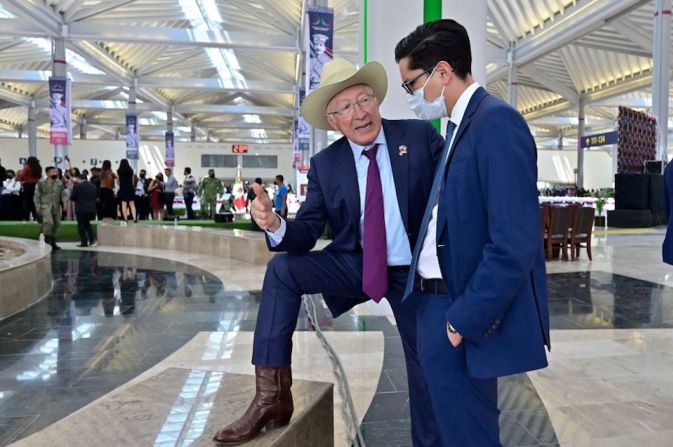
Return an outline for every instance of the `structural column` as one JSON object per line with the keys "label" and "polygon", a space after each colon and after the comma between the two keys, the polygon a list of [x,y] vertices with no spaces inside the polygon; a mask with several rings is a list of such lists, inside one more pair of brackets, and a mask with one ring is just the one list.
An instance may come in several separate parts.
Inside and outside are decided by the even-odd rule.
{"label": "structural column", "polygon": [[[67,77],[67,69],[65,45],[65,40],[61,38],[55,38],[53,41],[53,62],[52,73],[54,77],[60,77],[64,78]],[[68,144],[54,144],[54,162],[56,167],[63,169],[65,169],[65,158],[68,152]],[[70,128],[67,132],[71,132]]]}
{"label": "structural column", "polygon": [[657,120],[657,143],[656,160],[667,160],[668,132],[668,121],[670,54],[671,14],[671,0],[655,0],[653,56],[654,63],[653,82],[653,114]]}
{"label": "structural column", "polygon": [[406,103],[404,90],[400,87],[401,81],[398,66],[394,58],[394,51],[397,43],[417,26],[424,23],[424,0],[364,0],[364,7],[366,8],[362,48],[363,52],[364,62],[376,61],[381,63],[384,67],[388,77],[388,89],[385,100],[381,105],[381,113],[384,118],[393,119],[416,118],[415,114],[409,109]]}
{"label": "structural column", "polygon": [[[129,114],[137,114],[137,78],[134,78],[129,90],[128,109]],[[138,159],[128,159],[130,165],[134,171],[137,171],[138,163]],[[136,130],[138,133],[138,145],[140,145],[139,118],[138,116],[136,123]],[[140,153],[139,147],[138,149],[138,158]],[[127,126],[126,132],[129,131]]]}
{"label": "structural column", "polygon": [[29,156],[37,157],[37,143],[36,120],[36,103],[32,98],[30,104],[28,108],[28,140]]}
{"label": "structural column", "polygon": [[585,111],[586,99],[585,94],[582,93],[579,98],[578,128],[577,149],[577,167],[576,184],[577,188],[583,188],[584,172],[584,148],[582,148],[582,140],[585,133]]}
{"label": "structural column", "polygon": [[515,61],[515,45],[513,41],[507,54],[507,61],[509,65],[508,80],[508,102],[516,109],[518,109],[518,75],[516,66]]}
{"label": "structural column", "polygon": [[173,132],[173,118],[174,106],[171,104],[167,113],[166,132]]}
{"label": "structural column", "polygon": [[193,122],[191,124],[190,141],[192,142],[196,142],[196,124],[197,123]]}
{"label": "structural column", "polygon": [[416,118],[415,114],[410,111],[406,103],[404,90],[400,87],[401,81],[398,66],[394,59],[394,50],[398,42],[422,23],[441,18],[452,18],[467,28],[471,43],[472,55],[472,74],[476,81],[485,87],[486,75],[485,67],[486,61],[486,31],[487,15],[486,0],[470,0],[469,5],[463,0],[365,0],[363,6],[365,14],[362,51],[365,62],[374,60],[383,64],[388,76],[388,92],[381,108],[382,116],[391,119]]}
{"label": "structural column", "polygon": [[82,140],[86,140],[87,138],[87,121],[86,116],[81,117],[80,126],[80,139]]}

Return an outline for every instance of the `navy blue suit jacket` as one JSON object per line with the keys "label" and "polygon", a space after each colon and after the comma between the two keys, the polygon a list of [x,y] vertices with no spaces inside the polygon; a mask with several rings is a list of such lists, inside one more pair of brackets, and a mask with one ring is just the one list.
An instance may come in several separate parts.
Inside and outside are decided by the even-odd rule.
{"label": "navy blue suit jacket", "polygon": [[668,225],[666,234],[662,249],[663,257],[663,261],[668,264],[673,264],[673,216],[671,216],[671,210],[673,210],[673,163],[669,163],[666,167],[664,174],[666,206],[666,213]]}
{"label": "navy blue suit jacket", "polygon": [[[352,150],[347,139],[343,137],[312,157],[309,170],[307,196],[294,221],[288,220],[285,236],[279,246],[273,247],[269,244],[269,250],[301,255],[309,252],[323,233],[328,222],[333,240],[325,249],[340,251],[357,251],[360,238],[360,198],[356,168]],[[418,120],[383,120],[383,128],[396,187],[397,197],[403,222],[412,248],[416,242],[421,222],[432,184],[435,166],[443,148],[444,140],[429,123]],[[367,297],[341,297],[325,296],[325,300],[334,317],[367,300]],[[407,146],[407,153],[400,155],[401,145]]]}
{"label": "navy blue suit jacket", "polygon": [[446,313],[446,318],[464,338],[468,369],[471,375],[478,378],[497,377],[541,368],[547,365],[544,345],[550,346],[545,262],[540,236],[540,218],[537,189],[537,150],[528,126],[520,114],[508,104],[479,88],[472,96],[454,140],[444,187],[440,193],[437,229],[438,256],[442,273],[454,301]]}

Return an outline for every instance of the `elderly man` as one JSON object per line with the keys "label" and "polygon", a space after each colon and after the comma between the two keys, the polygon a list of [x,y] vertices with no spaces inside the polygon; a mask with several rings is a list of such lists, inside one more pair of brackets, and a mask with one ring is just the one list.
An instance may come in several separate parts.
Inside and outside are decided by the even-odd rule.
{"label": "elderly man", "polygon": [[[411,248],[417,241],[422,216],[430,191],[434,167],[445,142],[430,124],[416,120],[390,121],[381,119],[379,107],[387,92],[387,75],[378,62],[370,62],[358,70],[345,59],[337,58],[324,66],[320,87],[307,97],[301,110],[307,121],[316,128],[338,130],[345,136],[311,158],[306,199],[294,221],[287,221],[273,212],[271,200],[258,184],[253,185],[257,197],[252,205],[252,215],[260,227],[266,230],[268,245],[272,251],[285,252],[274,257],[268,264],[255,331],[252,362],[255,366],[257,393],[246,413],[237,421],[216,433],[215,440],[224,443],[234,443],[252,439],[264,426],[288,424],[292,415],[291,374],[292,335],[296,325],[303,294],[322,293],[333,316],[337,317],[357,304],[371,299],[378,303],[385,296],[392,307],[403,344],[408,375],[413,445],[418,446],[440,445],[438,429],[430,407],[428,390],[416,353],[416,301],[401,302],[411,256]],[[333,236],[333,242],[323,250],[311,251],[328,222]]]}

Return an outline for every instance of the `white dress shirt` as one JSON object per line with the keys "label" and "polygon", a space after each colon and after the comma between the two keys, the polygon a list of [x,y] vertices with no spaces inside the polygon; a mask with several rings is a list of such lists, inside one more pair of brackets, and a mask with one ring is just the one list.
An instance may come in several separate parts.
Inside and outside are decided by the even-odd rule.
{"label": "white dress shirt", "polygon": [[[437,256],[436,243],[437,217],[438,205],[435,204],[432,211],[432,216],[428,226],[427,232],[424,238],[423,243],[418,262],[417,272],[422,278],[429,279],[437,279],[442,278],[441,270]],[[474,82],[461,94],[453,109],[449,120],[456,125],[453,135],[445,137],[450,139],[450,150],[452,150],[453,142],[471,98],[479,86],[478,82]]]}

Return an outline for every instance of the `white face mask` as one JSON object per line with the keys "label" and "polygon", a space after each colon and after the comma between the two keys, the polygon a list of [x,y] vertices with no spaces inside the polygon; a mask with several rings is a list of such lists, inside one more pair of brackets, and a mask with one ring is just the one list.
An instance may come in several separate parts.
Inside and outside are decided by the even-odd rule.
{"label": "white face mask", "polygon": [[435,100],[431,101],[426,100],[424,96],[424,90],[427,84],[434,73],[435,68],[433,70],[428,78],[422,88],[417,89],[412,95],[405,95],[406,101],[409,107],[420,119],[429,120],[441,118],[449,116],[443,96],[445,88],[444,86],[440,95]]}

